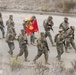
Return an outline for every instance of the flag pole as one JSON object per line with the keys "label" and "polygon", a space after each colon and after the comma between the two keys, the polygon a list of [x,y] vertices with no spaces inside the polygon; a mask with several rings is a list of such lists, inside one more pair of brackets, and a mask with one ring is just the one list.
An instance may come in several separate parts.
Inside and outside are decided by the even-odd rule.
{"label": "flag pole", "polygon": [[40,38],[41,34],[40,36],[40,31],[38,29],[38,35]]}

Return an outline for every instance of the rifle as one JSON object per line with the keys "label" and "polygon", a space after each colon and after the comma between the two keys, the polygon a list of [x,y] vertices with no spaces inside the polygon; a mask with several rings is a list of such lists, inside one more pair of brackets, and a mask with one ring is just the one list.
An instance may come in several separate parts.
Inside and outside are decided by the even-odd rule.
{"label": "rifle", "polygon": [[4,28],[4,26],[0,24],[0,28]]}
{"label": "rifle", "polygon": [[41,47],[43,47],[47,48],[48,52],[49,50],[49,48],[47,42],[43,41],[41,41]]}
{"label": "rifle", "polygon": [[50,29],[54,32],[53,28]]}

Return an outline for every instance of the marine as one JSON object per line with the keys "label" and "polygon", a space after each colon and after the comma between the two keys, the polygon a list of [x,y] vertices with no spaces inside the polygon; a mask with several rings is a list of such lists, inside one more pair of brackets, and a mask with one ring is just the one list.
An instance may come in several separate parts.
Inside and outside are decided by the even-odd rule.
{"label": "marine", "polygon": [[2,14],[1,12],[0,15],[0,29],[2,32],[2,37],[5,38],[5,33],[4,29],[5,27],[3,23]]}
{"label": "marine", "polygon": [[14,21],[13,20],[13,15],[9,15],[9,19],[6,21],[6,25],[9,26],[10,25],[12,27],[16,26],[15,25]]}
{"label": "marine", "polygon": [[6,37],[6,41],[8,45],[9,49],[8,53],[11,55],[13,55],[13,51],[15,48],[15,44],[14,43],[16,35],[16,32],[14,26],[15,25],[13,21],[13,15],[9,15],[9,20],[6,21],[7,31]]}
{"label": "marine", "polygon": [[63,29],[64,33],[65,32],[69,29],[69,24],[68,19],[69,18],[65,17],[63,22],[60,24],[59,29]]}
{"label": "marine", "polygon": [[45,57],[45,64],[49,64],[48,61],[48,53],[49,49],[46,38],[45,39],[45,35],[42,31],[41,33],[41,37],[37,40],[37,45],[38,53],[34,59],[34,63],[36,63],[36,61],[43,53]]}
{"label": "marine", "polygon": [[50,33],[50,30],[54,31],[53,30],[52,26],[54,25],[54,24],[52,20],[53,19],[52,16],[49,16],[47,20],[44,20],[43,24],[45,31],[45,35],[46,39],[48,36],[52,45],[53,47],[54,45],[54,41],[53,43],[52,37]]}
{"label": "marine", "polygon": [[55,35],[55,39],[54,40],[56,44],[56,47],[58,55],[57,56],[58,60],[61,60],[61,56],[63,53],[64,52],[63,47],[64,38],[63,34],[63,30],[59,30],[59,33]]}
{"label": "marine", "polygon": [[13,55],[13,51],[15,48],[14,42],[14,38],[13,35],[10,34],[8,38],[7,44],[8,44],[9,49],[8,53],[11,55]]}
{"label": "marine", "polygon": [[28,42],[25,30],[23,29],[22,28],[21,33],[18,38],[19,43],[20,51],[16,58],[18,58],[18,57],[23,55],[24,53],[25,61],[28,61],[27,56],[28,58],[28,49],[27,45],[29,45]]}
{"label": "marine", "polygon": [[70,26],[70,27],[67,31],[65,35],[65,39],[66,43],[65,44],[65,49],[67,53],[68,46],[69,48],[69,42],[75,51],[76,53],[76,46],[74,40],[74,30],[75,30],[74,26]]}
{"label": "marine", "polygon": [[[69,29],[69,25],[68,18],[66,17],[64,17],[64,21],[59,25],[59,29],[62,29],[66,35],[67,30]],[[71,49],[70,43],[68,43],[69,47],[67,48]],[[64,47],[65,45],[66,39],[64,42]],[[68,54],[68,51],[67,52]]]}

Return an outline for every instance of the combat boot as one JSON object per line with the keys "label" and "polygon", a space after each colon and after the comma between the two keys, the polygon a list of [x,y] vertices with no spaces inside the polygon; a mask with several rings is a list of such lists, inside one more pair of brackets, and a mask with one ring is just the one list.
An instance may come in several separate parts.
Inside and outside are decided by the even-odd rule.
{"label": "combat boot", "polygon": [[50,65],[50,62],[49,64],[46,60],[45,63],[46,65]]}
{"label": "combat boot", "polygon": [[59,61],[61,58],[58,54],[56,57]]}
{"label": "combat boot", "polygon": [[33,60],[34,64],[36,64],[36,60]]}
{"label": "combat boot", "polygon": [[18,58],[18,54],[16,57],[16,61]]}
{"label": "combat boot", "polygon": [[5,38],[4,33],[3,34],[3,38]]}
{"label": "combat boot", "polygon": [[65,47],[65,53],[69,53],[67,49]]}
{"label": "combat boot", "polygon": [[75,52],[76,54],[76,50],[75,48]]}
{"label": "combat boot", "polygon": [[54,46],[56,45],[52,44],[53,47],[56,47]]}
{"label": "combat boot", "polygon": [[4,35],[3,38],[5,38]]}
{"label": "combat boot", "polygon": [[30,62],[26,57],[25,60],[26,62]]}
{"label": "combat boot", "polygon": [[7,52],[11,55],[13,55],[13,52],[9,51]]}
{"label": "combat boot", "polygon": [[48,65],[49,65],[51,64],[46,61],[48,60],[45,60],[45,64]]}
{"label": "combat boot", "polygon": [[69,53],[66,49],[65,53]]}

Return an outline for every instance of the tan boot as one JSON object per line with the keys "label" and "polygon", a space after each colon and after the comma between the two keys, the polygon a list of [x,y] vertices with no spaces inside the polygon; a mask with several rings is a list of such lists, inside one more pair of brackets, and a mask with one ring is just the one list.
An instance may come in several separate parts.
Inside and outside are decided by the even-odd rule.
{"label": "tan boot", "polygon": [[76,50],[75,48],[75,52],[76,54]]}
{"label": "tan boot", "polygon": [[46,60],[45,63],[46,65],[50,65],[50,62],[49,64]]}
{"label": "tan boot", "polygon": [[65,52],[65,53],[69,53],[66,49]]}
{"label": "tan boot", "polygon": [[18,58],[18,56],[16,56],[16,61]]}
{"label": "tan boot", "polygon": [[31,62],[27,59],[25,59],[26,62]]}
{"label": "tan boot", "polygon": [[36,64],[36,60],[33,60],[34,64]]}

